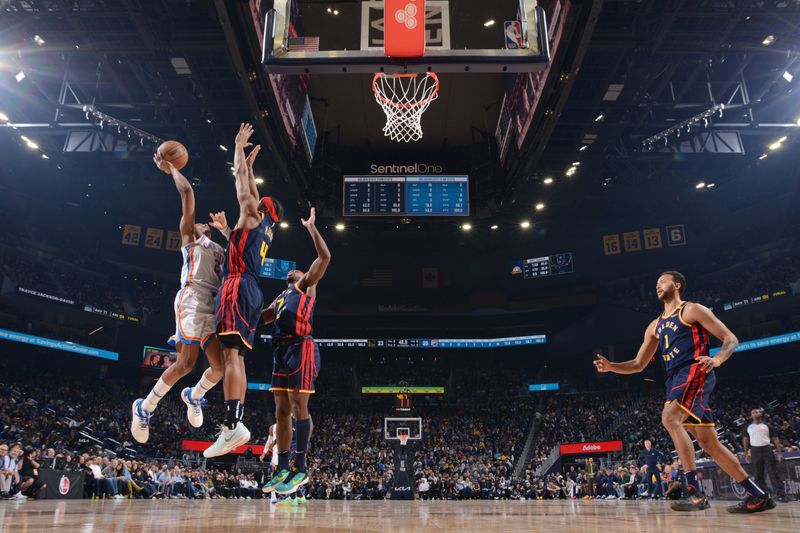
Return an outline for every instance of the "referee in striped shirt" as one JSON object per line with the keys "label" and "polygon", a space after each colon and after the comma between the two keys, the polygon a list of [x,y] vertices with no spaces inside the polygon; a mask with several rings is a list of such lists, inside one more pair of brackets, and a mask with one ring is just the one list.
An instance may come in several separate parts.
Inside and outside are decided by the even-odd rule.
{"label": "referee in striped shirt", "polygon": [[[743,444],[746,462],[752,464],[756,483],[761,487],[766,487],[764,472],[766,467],[772,483],[776,488],[779,501],[785,502],[787,500],[783,483],[777,469],[777,464],[783,461],[781,442],[779,435],[767,424],[763,420],[763,409],[753,409],[751,412],[752,422],[747,428],[743,438]],[[772,443],[776,449],[773,455]]]}

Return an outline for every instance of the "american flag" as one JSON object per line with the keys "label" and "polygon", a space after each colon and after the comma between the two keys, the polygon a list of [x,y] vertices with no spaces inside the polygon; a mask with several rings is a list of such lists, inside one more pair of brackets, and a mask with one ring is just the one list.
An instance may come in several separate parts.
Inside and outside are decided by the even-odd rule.
{"label": "american flag", "polygon": [[392,269],[374,269],[371,275],[361,280],[361,286],[367,288],[388,288],[392,287],[394,278]]}
{"label": "american flag", "polygon": [[319,51],[319,36],[314,37],[296,37],[288,39],[288,47],[290,51]]}

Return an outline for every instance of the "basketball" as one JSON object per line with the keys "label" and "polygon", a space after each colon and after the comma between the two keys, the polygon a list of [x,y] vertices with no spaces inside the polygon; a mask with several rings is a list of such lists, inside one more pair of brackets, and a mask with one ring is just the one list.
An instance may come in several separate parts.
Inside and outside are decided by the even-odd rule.
{"label": "basketball", "polygon": [[169,140],[163,143],[158,147],[157,152],[162,159],[171,163],[178,170],[182,169],[188,162],[188,152],[184,145],[177,141]]}

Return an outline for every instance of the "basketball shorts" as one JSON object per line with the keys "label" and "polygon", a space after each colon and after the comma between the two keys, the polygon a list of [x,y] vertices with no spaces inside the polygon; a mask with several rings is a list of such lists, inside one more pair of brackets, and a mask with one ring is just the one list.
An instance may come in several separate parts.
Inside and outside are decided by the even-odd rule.
{"label": "basketball shorts", "polygon": [[215,296],[212,291],[191,285],[187,285],[177,293],[174,303],[176,330],[174,335],[167,341],[173,348],[177,342],[184,344],[201,344],[204,348],[216,332],[215,323]]}
{"label": "basketball shorts", "polygon": [[216,298],[216,331],[222,345],[229,348],[252,349],[264,302],[264,297],[256,279],[247,275],[231,277],[225,279]]}
{"label": "basketball shorts", "polygon": [[666,399],[667,403],[675,401],[689,416],[684,425],[714,425],[713,411],[710,407],[710,397],[715,385],[716,380],[714,371],[706,373],[699,364],[695,363],[675,370],[668,374],[666,382]]}
{"label": "basketball shorts", "polygon": [[315,393],[315,380],[318,374],[320,366],[320,353],[317,345],[312,338],[300,338],[295,342],[277,342],[273,352],[273,371],[270,391],[283,391],[311,393]]}

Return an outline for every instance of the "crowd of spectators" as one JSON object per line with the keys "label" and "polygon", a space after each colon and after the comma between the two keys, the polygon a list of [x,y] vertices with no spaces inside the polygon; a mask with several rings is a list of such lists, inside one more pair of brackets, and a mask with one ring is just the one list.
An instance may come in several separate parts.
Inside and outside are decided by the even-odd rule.
{"label": "crowd of spectators", "polygon": [[[420,407],[413,413],[424,421],[422,442],[412,443],[413,459],[409,461],[420,499],[467,499],[636,498],[647,494],[674,495],[678,486],[680,465],[673,462],[672,445],[660,425],[661,397],[640,392],[603,392],[554,395],[540,403],[528,396],[467,396]],[[128,434],[130,401],[140,392],[141,385],[100,375],[62,379],[42,372],[33,377],[5,364],[0,368],[0,475],[32,497],[43,488],[35,472],[41,468],[84,469],[86,496],[105,498],[236,498],[261,497],[259,486],[268,477],[268,461],[254,468],[237,470],[232,465],[202,468],[197,453],[180,450],[181,439],[212,440],[216,429],[210,421],[221,419],[220,399],[210,396],[204,428],[191,428],[185,420],[185,407],[175,395],[161,400],[147,445],[134,444]],[[308,496],[320,499],[383,499],[392,490],[395,447],[384,439],[383,419],[390,409],[381,398],[320,397],[315,405]],[[741,436],[747,424],[747,413],[754,407],[763,407],[780,434],[786,451],[797,450],[800,445],[800,411],[794,375],[757,382],[725,382],[714,397],[723,440],[734,452],[741,452]],[[537,466],[558,443],[591,441],[619,438],[624,442],[624,451],[595,470],[578,465],[559,473],[539,474]],[[254,395],[245,407],[254,443],[264,443],[271,418],[272,402]],[[656,490],[646,469],[637,459],[645,437],[664,455],[658,467],[667,485]],[[514,473],[532,423],[535,427],[530,458],[518,476]]]}
{"label": "crowd of spectators", "polygon": [[153,278],[124,271],[103,261],[89,261],[85,267],[81,261],[65,261],[59,257],[52,257],[43,252],[21,251],[0,245],[0,263],[3,275],[12,283],[25,291],[44,294],[51,301],[73,302],[82,306],[90,305],[107,312],[131,315],[142,319],[168,307],[178,285],[164,283]]}

